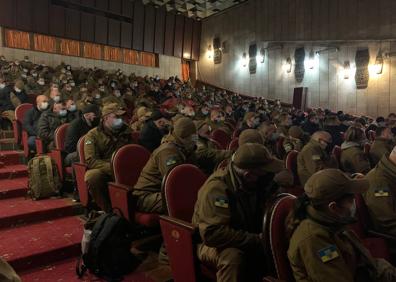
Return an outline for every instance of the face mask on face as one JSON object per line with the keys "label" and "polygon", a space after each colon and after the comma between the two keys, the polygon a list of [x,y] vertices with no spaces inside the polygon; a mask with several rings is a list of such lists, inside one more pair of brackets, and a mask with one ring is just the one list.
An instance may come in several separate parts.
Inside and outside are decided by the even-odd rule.
{"label": "face mask on face", "polygon": [[7,86],[3,83],[0,84],[0,89],[6,88],[4,87]]}
{"label": "face mask on face", "polygon": [[48,102],[42,102],[40,105],[39,109],[42,111],[46,110],[48,107]]}
{"label": "face mask on face", "polygon": [[44,85],[46,83],[42,80],[39,80],[37,83],[40,85]]}
{"label": "face mask on face", "polygon": [[18,93],[22,92],[20,91],[22,90],[16,87],[14,87],[14,90]]}
{"label": "face mask on face", "polygon": [[117,91],[115,92],[114,93],[115,97],[120,97],[121,95],[122,94],[118,91]]}
{"label": "face mask on face", "polygon": [[100,94],[96,94],[95,97],[96,99],[100,99],[101,97],[101,95]]}
{"label": "face mask on face", "polygon": [[70,106],[69,109],[70,112],[75,112],[77,109],[76,105],[74,104]]}
{"label": "face mask on face", "polygon": [[272,141],[276,141],[279,137],[280,136],[279,133],[275,132],[271,134],[270,140]]}
{"label": "face mask on face", "polygon": [[70,82],[70,84],[73,88],[75,86],[75,82]]}
{"label": "face mask on face", "polygon": [[52,99],[57,103],[60,101],[60,96],[56,96]]}
{"label": "face mask on face", "polygon": [[67,110],[62,110],[59,112],[59,116],[61,117],[65,117],[67,114]]}
{"label": "face mask on face", "polygon": [[326,150],[327,146],[328,148],[328,143],[326,141],[322,140],[320,140],[319,143],[320,143],[320,147],[324,150]]}
{"label": "face mask on face", "polygon": [[121,118],[117,118],[113,120],[112,124],[112,128],[113,130],[117,130],[121,128],[123,125],[123,120]]}

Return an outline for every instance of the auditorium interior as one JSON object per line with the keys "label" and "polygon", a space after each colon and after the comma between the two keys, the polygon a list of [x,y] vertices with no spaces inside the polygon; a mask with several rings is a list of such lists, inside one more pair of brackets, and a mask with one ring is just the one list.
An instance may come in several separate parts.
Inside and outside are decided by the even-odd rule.
{"label": "auditorium interior", "polygon": [[0,282],[104,281],[153,282],[254,281],[271,282],[396,281],[396,0],[0,0]]}

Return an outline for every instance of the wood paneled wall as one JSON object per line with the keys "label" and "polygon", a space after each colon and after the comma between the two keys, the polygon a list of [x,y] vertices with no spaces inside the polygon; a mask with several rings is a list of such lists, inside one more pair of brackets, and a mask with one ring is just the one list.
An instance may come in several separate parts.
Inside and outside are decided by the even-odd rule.
{"label": "wood paneled wall", "polygon": [[[308,104],[312,107],[322,107],[359,114],[367,114],[372,116],[383,115],[396,111],[396,57],[385,59],[383,72],[380,76],[371,74],[367,89],[357,90],[353,73],[349,79],[343,78],[343,65],[345,60],[349,60],[353,70],[355,66],[355,52],[360,48],[370,48],[370,65],[374,64],[377,53],[380,47],[384,53],[396,52],[396,2],[392,0],[383,0],[377,1],[361,0],[251,0],[246,3],[219,15],[208,18],[202,22],[201,58],[198,64],[198,77],[202,80],[244,94],[267,97],[273,99],[280,99],[284,102],[292,102],[293,87],[305,86],[309,88]],[[310,49],[319,50],[330,45],[340,46],[339,52],[330,51],[321,53],[316,67],[312,70],[306,69],[303,83],[296,83],[294,76],[294,66],[290,75],[282,69],[287,57],[294,58],[294,50],[299,47],[305,47],[307,56]],[[256,74],[250,76],[248,68],[241,68],[240,61],[242,53],[248,51],[249,44],[256,42],[259,48],[266,46],[268,41],[274,43],[283,40],[283,49],[268,50],[264,63],[258,64]],[[227,53],[223,53],[222,63],[217,65],[207,58],[206,52],[208,44],[213,44],[214,36],[220,36],[221,41],[227,41],[229,49]]]}
{"label": "wood paneled wall", "polygon": [[151,5],[143,5],[140,0],[133,1],[127,0],[0,0],[0,26],[31,32],[106,45],[133,49],[139,51],[153,52],[186,59],[199,60],[201,23],[174,13],[166,12],[164,7],[156,8]]}

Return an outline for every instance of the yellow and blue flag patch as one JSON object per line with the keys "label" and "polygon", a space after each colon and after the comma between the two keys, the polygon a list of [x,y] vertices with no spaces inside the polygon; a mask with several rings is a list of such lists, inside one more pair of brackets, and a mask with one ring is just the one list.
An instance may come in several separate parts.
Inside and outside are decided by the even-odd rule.
{"label": "yellow and blue flag patch", "polygon": [[223,208],[228,208],[229,206],[228,198],[223,196],[218,196],[220,197],[216,197],[215,202],[215,206]]}
{"label": "yellow and blue flag patch", "polygon": [[390,196],[390,192],[389,188],[385,188],[381,189],[375,190],[374,195],[376,197],[388,197]]}
{"label": "yellow and blue flag patch", "polygon": [[325,263],[330,261],[338,257],[339,257],[339,255],[337,249],[335,245],[331,245],[318,251],[318,254],[322,261],[323,262]]}

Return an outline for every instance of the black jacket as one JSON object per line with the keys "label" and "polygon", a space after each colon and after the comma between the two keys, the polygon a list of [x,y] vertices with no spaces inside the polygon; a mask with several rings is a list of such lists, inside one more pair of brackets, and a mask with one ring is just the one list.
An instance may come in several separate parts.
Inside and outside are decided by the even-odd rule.
{"label": "black jacket", "polygon": [[305,132],[309,133],[311,135],[317,131],[321,130],[320,129],[319,125],[311,122],[310,121],[306,121],[306,122],[302,124],[302,130]]}
{"label": "black jacket", "polygon": [[139,144],[143,146],[147,149],[152,152],[153,151],[160,146],[162,137],[163,137],[163,134],[160,129],[156,126],[152,120],[148,120],[143,126],[141,131],[140,134],[139,140]]}
{"label": "black jacket", "polygon": [[54,134],[56,129],[61,125],[67,121],[66,118],[61,118],[58,114],[54,113],[51,109],[43,113],[40,118],[38,122],[38,135],[43,141],[46,145],[47,145],[54,140]]}
{"label": "black jacket", "polygon": [[65,150],[67,153],[71,153],[76,152],[78,140],[83,136],[90,130],[94,127],[93,126],[89,126],[83,116],[82,116],[73,120],[68,127],[65,139],[65,145],[64,143]]}
{"label": "black jacket", "polygon": [[326,131],[332,136],[332,141],[331,148],[332,148],[336,145],[340,147],[343,141],[343,137],[340,132],[341,132],[340,127],[336,125],[332,126],[325,126],[324,129]]}
{"label": "black jacket", "polygon": [[13,110],[15,109],[11,101],[10,96],[10,91],[11,91],[9,87],[5,87],[2,89],[0,89],[0,112],[6,111],[9,110]]}
{"label": "black jacket", "polygon": [[38,134],[38,121],[42,113],[42,112],[37,109],[37,107],[32,107],[32,108],[28,110],[25,114],[23,121],[23,127],[27,132],[29,136],[37,136]]}
{"label": "black jacket", "polygon": [[19,93],[14,90],[15,91],[12,91],[20,101],[22,103],[20,104],[27,103],[28,101],[28,97],[25,91],[26,90],[21,90]]}

